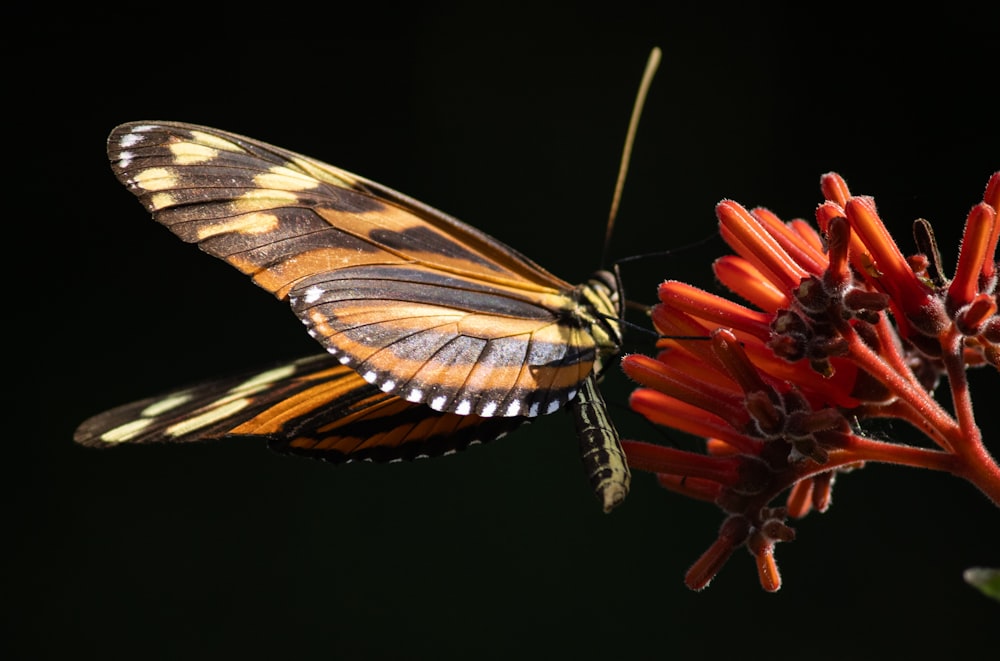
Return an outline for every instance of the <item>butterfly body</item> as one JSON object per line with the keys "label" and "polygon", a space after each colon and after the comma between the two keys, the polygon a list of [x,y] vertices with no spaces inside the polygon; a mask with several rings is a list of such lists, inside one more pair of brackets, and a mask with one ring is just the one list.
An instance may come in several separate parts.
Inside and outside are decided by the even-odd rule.
{"label": "butterfly body", "polygon": [[[94,445],[231,436],[264,436],[276,449],[341,461],[362,458],[382,461],[443,453],[504,434],[528,418],[553,412],[575,400],[586,384],[588,406],[602,406],[593,383],[608,358],[616,354],[621,341],[617,289],[613,276],[603,272],[576,288],[482,232],[409,197],[341,169],[259,141],[210,128],[170,122],[148,122],[119,125],[108,139],[113,171],[155,217],[180,238],[233,265],[289,306],[330,357],[293,364],[277,376],[173,393],[160,402],[187,401],[171,408],[152,400],[97,416],[77,430],[77,441]],[[627,490],[628,471],[618,447],[614,475],[615,505]]]}

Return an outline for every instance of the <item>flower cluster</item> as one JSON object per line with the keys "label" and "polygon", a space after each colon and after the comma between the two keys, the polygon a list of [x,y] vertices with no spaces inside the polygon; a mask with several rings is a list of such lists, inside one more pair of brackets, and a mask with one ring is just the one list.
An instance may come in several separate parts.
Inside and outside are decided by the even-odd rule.
{"label": "flower cluster", "polygon": [[[840,175],[829,173],[820,180],[825,201],[815,211],[820,234],[801,219],[785,223],[767,209],[748,210],[730,199],[716,207],[721,235],[735,252],[714,262],[716,279],[753,308],[676,281],[663,282],[651,318],[661,338],[657,358],[633,354],[623,359],[624,371],[642,386],[631,395],[630,406],[650,420],[707,439],[705,454],[631,440],[624,443],[631,467],[656,473],[660,485],[679,493],[715,503],[726,514],[717,539],[686,573],[686,584],[693,589],[704,588],[738,547],[745,546],[755,558],[762,587],[773,592],[781,586],[774,555],[775,543],[795,538],[788,519],[827,509],[836,473],[876,461],[945,471],[970,481],[1000,507],[1000,467],[985,447],[974,417],[965,369],[979,365],[1000,369],[997,244],[1000,233],[1000,174],[989,180],[984,197],[968,214],[956,272],[950,281],[940,272],[937,248],[929,223],[917,220],[915,231],[920,254],[906,259],[883,225],[872,198],[852,195]],[[906,421],[929,438],[928,448],[875,439],[864,434],[866,420],[890,418]],[[948,382],[954,414],[949,413],[933,396],[942,377]],[[783,505],[775,500],[787,491]]]}

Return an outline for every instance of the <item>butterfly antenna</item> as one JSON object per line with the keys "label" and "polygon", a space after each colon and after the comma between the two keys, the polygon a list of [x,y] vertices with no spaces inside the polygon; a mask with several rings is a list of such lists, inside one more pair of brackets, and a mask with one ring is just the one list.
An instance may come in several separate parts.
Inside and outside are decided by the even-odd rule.
{"label": "butterfly antenna", "polygon": [[662,53],[658,47],[654,47],[650,53],[635,101],[625,141],[617,179],[612,200],[606,232],[601,263],[603,265],[607,264],[610,242],[618,210],[640,116],[654,75],[659,65]]}
{"label": "butterfly antenna", "polygon": [[693,241],[687,244],[671,249],[633,255],[615,259],[615,265],[625,264],[642,260],[666,257],[683,251],[687,251],[707,244],[714,241],[720,237],[720,231],[716,230],[701,239]]}

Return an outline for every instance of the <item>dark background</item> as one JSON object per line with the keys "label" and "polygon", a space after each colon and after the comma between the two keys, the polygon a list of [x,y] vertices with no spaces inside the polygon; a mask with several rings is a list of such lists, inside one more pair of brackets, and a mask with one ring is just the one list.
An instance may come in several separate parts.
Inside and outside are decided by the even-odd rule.
{"label": "dark background", "polygon": [[[968,484],[949,476],[878,464],[839,479],[831,511],[797,522],[798,541],[777,548],[785,585],[777,595],[761,592],[750,557],[739,552],[707,590],[693,594],[682,585],[682,574],[715,537],[719,510],[665,492],[640,473],[623,508],[603,516],[584,481],[568,416],[550,415],[500,442],[449,458],[403,465],[335,467],[273,454],[255,443],[89,450],[72,445],[72,431],[86,416],[185,383],[316,351],[291,313],[234,270],[181,243],[156,224],[109,172],[103,142],[114,124],[136,119],[168,119],[213,125],[303,152],[396,188],[478,226],[576,283],[596,268],[630,106],[650,47],[662,46],[665,58],[646,107],[612,249],[615,257],[670,248],[680,252],[624,273],[630,298],[653,303],[657,281],[670,277],[713,287],[709,268],[721,245],[683,247],[713,232],[713,206],[722,198],[769,207],[783,217],[812,217],[821,173],[838,170],[857,193],[873,194],[905,252],[912,250],[908,227],[917,215],[933,221],[950,273],[965,216],[1000,163],[995,18],[951,2],[933,14],[878,16],[829,2],[817,10],[675,4],[665,8],[490,5],[493,11],[452,7],[305,12],[280,5],[233,24],[175,10],[138,22],[131,8],[101,16],[11,17],[10,27],[27,39],[6,44],[9,151],[7,174],[8,325],[15,333],[7,363],[6,536],[4,645],[23,658],[440,658],[623,657],[873,658],[966,657],[994,632],[1000,608],[962,583],[961,571],[971,565],[1000,565],[1000,512]],[[664,438],[623,408],[630,386],[615,372],[604,389],[625,436],[650,440]],[[980,424],[997,454],[996,373],[975,373]],[[882,432],[920,443],[911,430],[898,425]]]}

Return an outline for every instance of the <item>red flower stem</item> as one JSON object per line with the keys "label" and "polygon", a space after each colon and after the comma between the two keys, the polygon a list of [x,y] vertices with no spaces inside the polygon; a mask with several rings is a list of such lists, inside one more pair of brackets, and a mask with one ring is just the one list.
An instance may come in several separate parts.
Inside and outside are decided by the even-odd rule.
{"label": "red flower stem", "polygon": [[[879,355],[886,361],[897,374],[905,375],[912,373],[899,349],[896,333],[885,314],[881,314],[879,318],[879,322],[874,326],[882,349]],[[942,432],[935,426],[927,427],[924,416],[906,402],[901,401],[899,406],[885,406],[887,414],[891,408],[893,415],[907,421],[917,429],[929,436],[936,444],[947,450],[951,450],[951,444]]]}
{"label": "red flower stem", "polygon": [[879,322],[875,325],[875,329],[882,348],[881,356],[889,362],[894,370],[900,374],[906,374],[910,372],[909,368],[906,364],[903,356],[899,350],[898,343],[898,335],[890,323],[886,314],[879,314]]}
{"label": "red flower stem", "polygon": [[878,462],[946,472],[969,481],[1000,507],[1000,467],[979,442],[967,444],[962,454],[885,442],[853,435],[844,435],[843,447],[830,451],[828,461],[820,465],[813,462],[801,462],[775,486],[781,490],[803,479],[827,472],[836,468],[862,462]]}
{"label": "red flower stem", "polygon": [[831,451],[829,461],[823,465],[823,469],[851,464],[860,461],[886,463],[953,473],[960,462],[954,453],[931,449],[892,443],[852,435],[844,448]]}
{"label": "red flower stem", "polygon": [[936,426],[946,440],[944,449],[951,450],[954,446],[963,442],[962,431],[950,415],[911,378],[907,378],[895,370],[877,353],[867,346],[853,330],[845,324],[843,335],[848,341],[848,356],[861,368],[868,372],[888,388],[900,399],[908,403],[922,417],[920,429],[942,446],[942,440],[937,434],[931,433],[928,429]]}
{"label": "red flower stem", "polygon": [[964,479],[974,485],[996,505],[1000,507],[1000,467],[978,439],[965,445],[961,454],[890,443],[852,436],[846,449],[832,451],[828,462],[823,465],[824,469],[861,461],[887,463],[943,471]]}
{"label": "red flower stem", "polygon": [[[981,436],[975,421],[963,355],[964,351],[963,342],[963,337],[953,325],[949,330],[942,334],[940,341],[943,351],[942,360],[948,375],[948,380],[958,424],[963,433],[963,440],[968,439],[973,436]],[[963,443],[958,446],[957,451],[961,452]]]}
{"label": "red flower stem", "polygon": [[1000,508],[1000,467],[982,444],[981,440],[977,438],[963,449],[960,466],[952,472],[956,475],[965,479],[975,486],[996,505]]}
{"label": "red flower stem", "polygon": [[906,402],[897,399],[889,404],[869,407],[865,407],[863,412],[859,411],[859,418],[877,418],[901,420],[907,422],[913,427],[930,437],[938,446],[952,452],[950,445],[947,439],[941,435],[940,431],[935,427],[927,427],[923,417]]}
{"label": "red flower stem", "polygon": [[1000,507],[1000,466],[984,446],[981,431],[975,421],[970,391],[963,359],[963,337],[956,330],[952,330],[949,337],[942,339],[942,345],[945,349],[943,360],[948,376],[954,406],[959,425],[962,430],[962,442],[955,445],[954,452],[960,460],[960,464],[953,473],[966,479],[977,487],[996,504]]}

